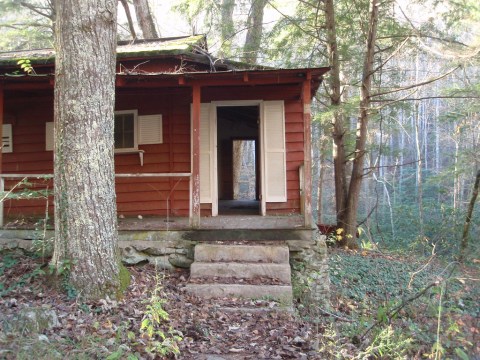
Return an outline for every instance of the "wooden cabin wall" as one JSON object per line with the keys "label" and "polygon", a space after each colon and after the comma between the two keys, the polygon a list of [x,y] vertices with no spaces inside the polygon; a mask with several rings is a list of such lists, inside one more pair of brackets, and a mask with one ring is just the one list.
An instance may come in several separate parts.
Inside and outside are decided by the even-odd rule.
{"label": "wooden cabin wall", "polygon": [[[163,114],[163,144],[141,145],[138,148],[144,150],[144,165],[141,166],[138,154],[115,154],[115,173],[190,172],[190,93],[188,88],[180,91],[146,92],[141,93],[121,92],[117,93],[116,110],[130,110],[137,109],[139,115]],[[53,120],[53,95],[48,96],[8,99],[5,103],[6,123],[11,123],[13,135],[13,153],[3,154],[3,173],[24,173],[53,174],[53,151],[45,151],[45,123]],[[117,212],[126,216],[152,215],[189,216],[189,178],[116,178]],[[5,217],[12,219],[26,217],[45,217],[47,199],[4,201]],[[29,179],[34,190],[48,188],[53,191],[52,181]],[[7,180],[5,187],[7,191],[16,185],[19,180]],[[53,200],[51,196],[48,200],[49,216],[53,216]]]}
{"label": "wooden cabin wall", "polygon": [[[162,114],[163,122],[163,143],[152,145],[139,145],[140,149],[144,150],[144,163],[141,167],[138,154],[115,154],[115,170],[117,174],[124,173],[153,173],[190,172],[190,89],[186,88],[182,90],[173,90],[133,92],[132,91],[118,92],[116,100],[116,110],[127,110],[138,109],[138,115],[145,115]],[[135,215],[163,215],[178,216],[189,216],[189,178],[183,178],[116,178],[116,188],[118,213],[128,216]]]}
{"label": "wooden cabin wall", "polygon": [[[12,131],[13,153],[3,153],[2,173],[27,174],[53,174],[53,151],[45,151],[45,123],[53,120],[53,91],[46,91],[40,95],[22,96],[18,95],[5,97],[5,106],[4,110],[5,118],[4,123],[12,125]],[[53,196],[36,198],[32,198],[35,192],[45,190],[53,191],[53,180],[29,179],[26,185],[19,185],[23,179],[6,179],[5,184],[5,192],[13,188],[15,192],[23,192],[26,197],[29,192],[31,198],[23,200],[4,200],[4,215],[6,219],[15,219],[19,221],[24,217],[34,216],[40,218],[45,218],[47,211],[49,216],[53,216]]]}
{"label": "wooden cabin wall", "polygon": [[[130,110],[137,109],[139,115],[163,114],[163,144],[147,145],[139,145],[140,149],[144,150],[144,165],[140,167],[139,154],[115,154],[115,167],[117,173],[190,172],[190,115],[191,89],[186,87],[177,89],[145,90],[120,89],[117,94],[116,110]],[[44,92],[25,96],[10,95],[5,98],[5,123],[12,123],[13,141],[13,153],[3,154],[3,173],[53,173],[53,151],[45,151],[45,123],[53,120],[53,91]],[[285,100],[287,183],[287,201],[283,203],[267,203],[267,215],[300,213],[300,193],[299,168],[304,160],[303,106],[293,86],[280,87],[270,86],[224,87],[202,88],[202,102],[226,100]],[[127,216],[150,215],[189,216],[189,182],[187,178],[117,178],[116,183],[118,213]],[[10,200],[4,202],[5,217],[18,218],[31,216],[44,217],[47,202],[46,198],[35,200]],[[53,188],[51,181],[31,179],[34,189]],[[210,204],[202,204],[201,209],[202,216],[210,214]],[[8,180],[5,187],[7,191],[17,184],[18,180]],[[48,203],[49,215],[53,216],[53,200],[49,196]]]}

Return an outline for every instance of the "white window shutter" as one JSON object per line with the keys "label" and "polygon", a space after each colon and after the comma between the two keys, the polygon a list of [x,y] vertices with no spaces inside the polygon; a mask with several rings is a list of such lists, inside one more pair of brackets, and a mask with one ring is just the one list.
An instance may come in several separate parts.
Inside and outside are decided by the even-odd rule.
{"label": "white window shutter", "polygon": [[213,203],[213,168],[214,170],[213,146],[212,125],[210,117],[211,105],[208,103],[202,103],[200,109],[200,164],[199,168],[200,174],[200,203]]}
{"label": "white window shutter", "polygon": [[163,132],[162,117],[161,113],[156,115],[150,115],[138,116],[138,144],[159,144],[163,143]]}
{"label": "white window shutter", "polygon": [[54,149],[54,122],[47,122],[46,125],[46,136],[45,140],[46,144],[46,151],[53,151]]}
{"label": "white window shutter", "polygon": [[286,170],[286,155],[285,134],[284,101],[265,101],[263,104],[263,137],[264,151],[265,201],[268,202],[283,202],[287,201]]}
{"label": "white window shutter", "polygon": [[2,131],[2,153],[9,153],[13,152],[12,130],[12,125],[10,124],[3,124]]}

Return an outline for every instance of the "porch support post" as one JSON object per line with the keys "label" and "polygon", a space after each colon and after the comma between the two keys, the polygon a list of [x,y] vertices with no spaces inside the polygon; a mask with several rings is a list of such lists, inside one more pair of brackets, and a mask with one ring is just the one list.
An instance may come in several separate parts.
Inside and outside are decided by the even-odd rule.
{"label": "porch support post", "polygon": [[193,99],[192,104],[192,125],[191,129],[192,133],[192,143],[191,147],[192,151],[191,162],[191,178],[190,185],[191,189],[190,208],[190,226],[193,228],[200,228],[200,117],[201,95],[201,89],[199,84],[194,84],[192,88]]}
{"label": "porch support post", "polygon": [[304,133],[304,196],[303,200],[304,202],[303,206],[304,210],[304,221],[305,227],[313,227],[312,206],[312,171],[311,148],[311,73],[307,71],[307,75],[303,84],[302,95],[303,111]]}
{"label": "porch support post", "polygon": [[[3,144],[3,132],[4,112],[4,90],[3,85],[4,84],[0,83],[0,139],[2,139],[2,146]],[[3,216],[3,212],[4,208],[3,201],[1,201],[0,204],[0,227],[3,227],[4,221]],[[3,173],[3,157],[2,150],[0,150],[0,175],[4,174]],[[0,192],[4,193],[4,180],[1,176],[0,179]]]}

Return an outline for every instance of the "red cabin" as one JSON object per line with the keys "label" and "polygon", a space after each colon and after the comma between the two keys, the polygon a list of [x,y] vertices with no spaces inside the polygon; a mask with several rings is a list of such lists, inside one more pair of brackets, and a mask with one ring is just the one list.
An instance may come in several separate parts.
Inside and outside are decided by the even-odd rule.
{"label": "red cabin", "polygon": [[[246,214],[260,217],[293,215],[303,228],[312,228],[311,191],[311,125],[310,102],[328,68],[276,69],[224,61],[209,56],[204,35],[119,43],[117,60],[115,138],[115,159],[117,203],[119,218],[155,218],[161,226],[168,226],[169,219],[162,221],[157,219],[168,217],[183,220],[184,228],[224,227],[224,225],[209,225],[208,219],[224,215],[232,216]],[[53,116],[54,52],[50,49],[0,53],[0,120],[3,142],[0,166],[0,174],[5,191],[15,191],[26,186],[17,184],[26,177],[33,190],[52,188],[51,178],[53,171]],[[30,199],[13,199],[4,201],[2,219],[6,223],[15,219],[43,218],[47,209],[53,214],[53,202],[50,197]],[[34,72],[30,74],[23,73],[17,64],[18,59],[30,59]],[[241,179],[239,174],[246,156],[250,157],[248,174]],[[242,187],[248,188],[250,198],[240,199],[237,194]],[[239,148],[244,149],[241,157],[236,155]]]}

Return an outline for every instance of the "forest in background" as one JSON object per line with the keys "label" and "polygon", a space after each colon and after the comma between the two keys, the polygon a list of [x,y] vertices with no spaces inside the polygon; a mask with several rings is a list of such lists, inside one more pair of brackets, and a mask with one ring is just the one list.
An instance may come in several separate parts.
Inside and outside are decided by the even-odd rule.
{"label": "forest in background", "polygon": [[[447,1],[389,1],[380,3],[373,57],[373,73],[362,171],[363,177],[359,194],[357,220],[361,227],[359,242],[365,246],[418,250],[425,253],[457,254],[476,174],[480,168],[480,72],[480,5],[475,0]],[[336,173],[334,156],[342,146],[344,153],[344,181],[350,182],[354,158],[360,153],[356,147],[356,131],[358,123],[364,60],[369,22],[369,6],[373,1],[310,1],[184,0],[164,3],[150,2],[149,13],[158,30],[154,35],[167,36],[206,33],[211,53],[221,58],[284,68],[326,66],[337,68],[338,84],[334,84],[335,71],[329,72],[313,103],[313,147],[314,203],[316,222],[324,224],[336,224],[339,210],[335,191]],[[0,43],[2,51],[52,46],[53,1],[28,1],[6,0],[0,4],[2,37]],[[144,29],[138,14],[143,1],[121,1],[120,9],[130,9],[130,15],[119,12],[119,38],[152,37],[151,30]],[[478,239],[480,235],[480,211],[477,205],[472,218],[469,236],[472,255],[478,252]],[[171,34],[178,25],[168,28],[172,18],[166,16],[167,10],[183,24],[183,33]],[[336,57],[332,56],[332,36],[336,37]],[[329,23],[329,12],[334,15],[333,30]],[[126,20],[137,13],[137,22]],[[342,128],[340,134],[336,125],[340,120]]]}

